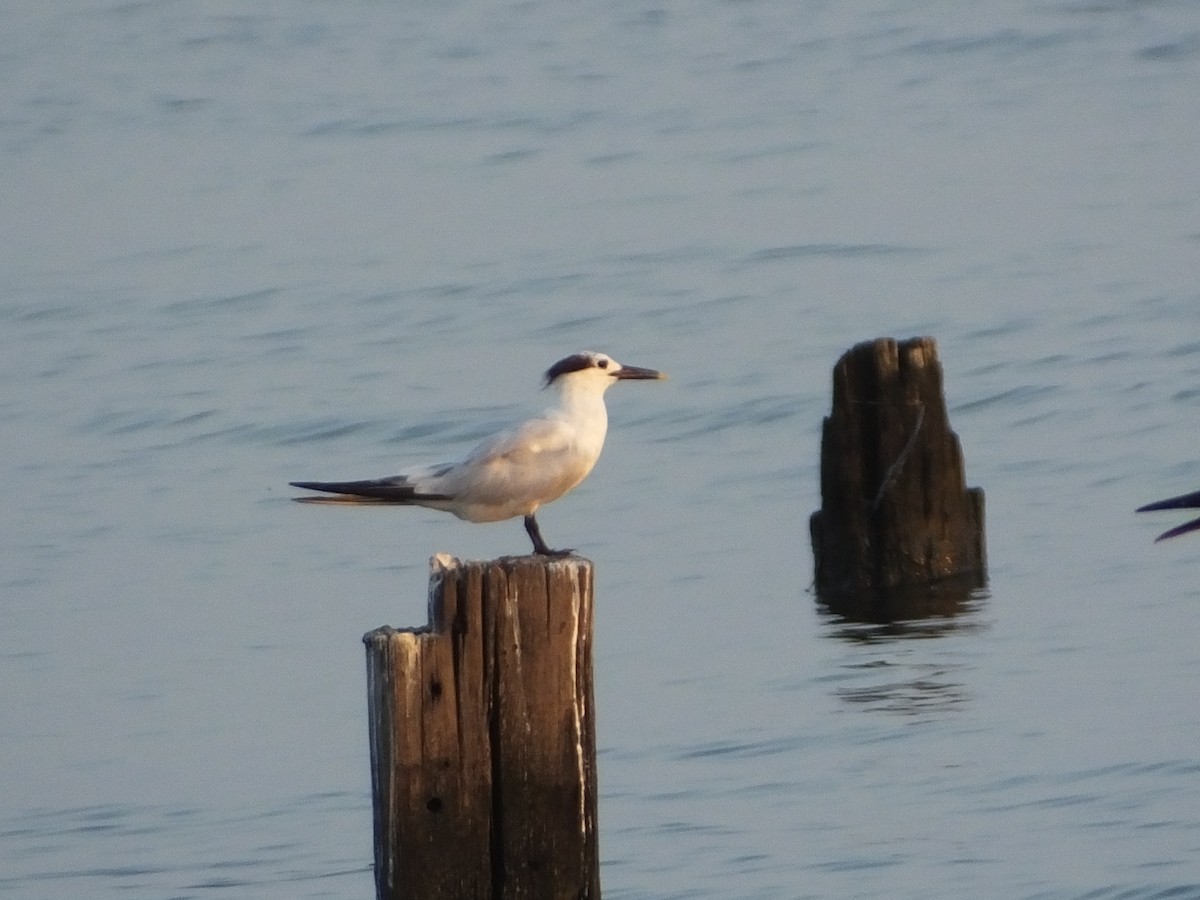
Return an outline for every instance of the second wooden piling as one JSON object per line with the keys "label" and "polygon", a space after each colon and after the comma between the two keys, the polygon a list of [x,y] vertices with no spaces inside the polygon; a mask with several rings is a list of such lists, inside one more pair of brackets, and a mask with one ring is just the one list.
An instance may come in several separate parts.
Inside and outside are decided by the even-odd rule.
{"label": "second wooden piling", "polygon": [[986,564],[982,489],[966,487],[963,458],[958,438],[950,429],[936,344],[932,338],[922,337],[900,342],[887,338],[860,344],[845,353],[834,368],[832,411],[824,421],[821,455],[821,509],[810,518],[817,591],[827,595],[874,593],[954,579],[983,584]]}
{"label": "second wooden piling", "polygon": [[462,898],[600,897],[596,805],[595,735],[592,666],[592,563],[580,558],[508,557],[493,561],[460,561],[441,554],[432,561],[428,627],[403,630],[385,627],[366,634],[372,780],[375,812],[375,873],[378,900],[456,900]]}

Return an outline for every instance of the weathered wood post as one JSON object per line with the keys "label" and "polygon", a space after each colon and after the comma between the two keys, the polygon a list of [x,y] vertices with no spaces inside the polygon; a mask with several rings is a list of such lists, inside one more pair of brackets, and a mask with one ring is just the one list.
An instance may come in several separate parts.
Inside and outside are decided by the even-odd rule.
{"label": "weathered wood post", "polygon": [[936,344],[930,337],[901,341],[881,339],[857,345],[844,354],[834,367],[832,413],[824,420],[821,457],[821,509],[810,517],[816,589],[824,595],[875,593],[958,578],[981,585],[985,577],[984,500],[981,488],[967,488],[960,443],[949,427]]}
{"label": "weathered wood post", "polygon": [[600,898],[596,811],[597,791],[592,666],[593,564],[581,558],[506,557],[493,561],[461,561],[442,554],[431,561],[428,627],[413,629],[380,628],[366,635],[374,819],[376,892],[378,900],[460,900],[464,898]]}

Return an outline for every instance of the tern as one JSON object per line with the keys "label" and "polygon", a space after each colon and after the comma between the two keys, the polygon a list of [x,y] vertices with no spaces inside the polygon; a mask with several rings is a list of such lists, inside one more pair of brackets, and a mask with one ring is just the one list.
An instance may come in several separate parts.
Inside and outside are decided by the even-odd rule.
{"label": "tern", "polygon": [[543,505],[555,500],[579,485],[591,471],[600,456],[607,431],[607,413],[603,393],[619,380],[665,380],[666,375],[656,370],[621,364],[606,354],[587,351],[567,356],[546,370],[543,387],[555,390],[558,401],[539,415],[483,441],[462,460],[414,468],[387,478],[338,482],[290,481],[293,487],[330,493],[331,497],[314,496],[293,498],[302,503],[415,505],[449,512],[461,519],[476,523],[494,522],[522,516],[536,555],[556,557],[571,555],[572,550],[551,550],[543,539],[534,514]]}
{"label": "tern", "polygon": [[[1154,511],[1172,509],[1187,509],[1200,508],[1200,491],[1191,493],[1148,504],[1138,508],[1136,512]],[[1156,538],[1157,542],[1200,529],[1200,517],[1164,532]]]}

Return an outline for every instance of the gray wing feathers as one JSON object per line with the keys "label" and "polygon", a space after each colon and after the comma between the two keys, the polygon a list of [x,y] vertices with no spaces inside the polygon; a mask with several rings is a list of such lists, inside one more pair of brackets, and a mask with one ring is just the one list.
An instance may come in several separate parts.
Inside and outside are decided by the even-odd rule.
{"label": "gray wing feathers", "polygon": [[[448,473],[440,484],[466,505],[493,508],[497,518],[521,514],[558,497],[576,485],[587,475],[595,461],[594,454],[580,451],[573,439],[574,435],[560,423],[544,419],[534,419],[517,428],[500,434],[476,448],[456,470]],[[475,519],[483,512],[471,512],[467,517]]]}
{"label": "gray wing feathers", "polygon": [[481,443],[462,462],[417,468],[389,478],[342,482],[293,482],[292,486],[324,492],[331,496],[297,498],[300,502],[417,505],[446,510],[463,519],[477,522],[494,521],[529,513],[573,488],[588,474],[597,459],[603,440],[603,430],[583,441],[578,430],[562,420],[539,417]]}

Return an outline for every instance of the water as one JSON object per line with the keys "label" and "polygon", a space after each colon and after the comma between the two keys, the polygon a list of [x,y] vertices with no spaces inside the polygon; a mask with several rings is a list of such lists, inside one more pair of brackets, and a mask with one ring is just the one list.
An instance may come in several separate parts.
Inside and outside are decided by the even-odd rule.
{"label": "water", "polygon": [[[287,479],[379,475],[449,455],[532,405],[539,372],[562,354],[587,347],[670,372],[672,381],[613,390],[609,447],[590,481],[539,516],[549,542],[577,547],[597,564],[597,681],[604,892],[612,898],[986,897],[1097,898],[1200,897],[1200,635],[1195,540],[1151,544],[1179,515],[1132,516],[1137,504],[1200,486],[1194,419],[1200,398],[1198,158],[1200,11],[1192,2],[607,4],[151,3],[9,3],[0,32],[0,424],[6,462],[0,535],[0,897],[362,897],[372,892],[362,633],[379,625],[423,623],[427,557],[440,550],[483,559],[525,549],[520,523],[472,527],[432,512],[312,510],[288,503]],[[990,586],[952,616],[885,627],[841,620],[813,599],[806,516],[816,507],[819,430],[836,356],[863,338],[936,336],[970,483],[987,491]]]}

